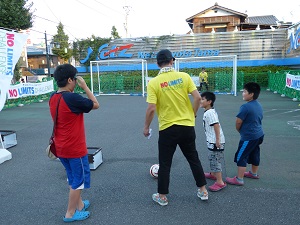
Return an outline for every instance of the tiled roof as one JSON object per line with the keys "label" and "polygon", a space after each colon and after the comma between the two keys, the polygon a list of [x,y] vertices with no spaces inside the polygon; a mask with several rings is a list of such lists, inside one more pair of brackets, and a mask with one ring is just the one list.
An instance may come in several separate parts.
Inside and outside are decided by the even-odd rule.
{"label": "tiled roof", "polygon": [[247,14],[232,10],[222,6],[219,6],[218,3],[215,3],[215,5],[196,14],[191,17],[187,18],[186,21],[189,22],[196,17],[205,13],[211,10],[218,10],[218,9],[234,14],[245,18],[246,16],[247,18]]}
{"label": "tiled roof", "polygon": [[267,15],[265,16],[261,16],[247,17],[243,23],[241,24],[252,24],[269,25],[274,25],[278,24],[275,22],[279,20],[274,16],[272,15]]}

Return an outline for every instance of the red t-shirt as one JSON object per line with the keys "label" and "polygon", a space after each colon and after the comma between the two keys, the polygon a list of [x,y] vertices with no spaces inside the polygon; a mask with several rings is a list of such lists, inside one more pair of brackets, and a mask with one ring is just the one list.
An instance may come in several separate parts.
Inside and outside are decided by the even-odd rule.
{"label": "red t-shirt", "polygon": [[57,104],[60,97],[62,98],[59,103],[58,112],[54,135],[54,140],[56,148],[56,153],[58,157],[65,158],[79,158],[88,154],[87,150],[85,134],[83,113],[87,113],[93,109],[93,103],[90,99],[82,97],[82,96],[76,93],[68,92],[61,92],[59,93],[53,93],[49,101],[50,113],[53,120],[55,119]]}

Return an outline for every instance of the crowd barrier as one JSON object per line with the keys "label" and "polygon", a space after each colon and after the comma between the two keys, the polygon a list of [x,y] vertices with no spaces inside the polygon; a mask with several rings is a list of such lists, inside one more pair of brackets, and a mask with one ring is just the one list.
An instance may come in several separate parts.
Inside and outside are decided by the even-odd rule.
{"label": "crowd barrier", "polygon": [[283,97],[285,96],[291,98],[295,101],[300,100],[300,70],[295,70],[291,71],[282,71],[274,73],[270,72],[268,72],[268,88],[269,90],[282,95]]}
{"label": "crowd barrier", "polygon": [[[238,71],[237,76],[237,90],[241,91],[245,83],[252,81],[259,83],[263,91],[266,89],[290,98],[295,101],[300,99],[300,70],[294,70],[292,71],[283,71],[272,73],[273,72],[248,73],[243,73],[242,71]],[[11,85],[9,96],[5,104],[4,109],[18,106],[22,106],[36,102],[41,102],[48,99],[53,91],[57,90],[57,86],[52,77],[46,77],[41,80],[39,80],[35,83],[18,83],[14,85]],[[136,77],[130,78],[130,79],[122,76],[118,77],[112,76],[107,76],[102,79],[100,90],[105,93],[116,93],[114,94],[123,93],[142,92],[140,80]],[[210,86],[212,92],[220,82],[219,78],[216,77],[210,80]],[[83,93],[83,90],[77,85],[75,91],[77,93]],[[85,76],[84,78],[90,87],[90,80],[89,76]],[[228,75],[224,75],[224,79],[228,82]],[[291,79],[287,79],[287,75],[291,77]],[[94,87],[98,85],[98,83],[94,83]],[[290,80],[291,83],[286,83]]]}

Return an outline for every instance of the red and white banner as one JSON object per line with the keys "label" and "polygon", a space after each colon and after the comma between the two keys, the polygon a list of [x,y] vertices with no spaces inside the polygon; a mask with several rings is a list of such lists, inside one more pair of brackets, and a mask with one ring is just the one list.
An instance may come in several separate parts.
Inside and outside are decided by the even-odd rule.
{"label": "red and white banner", "polygon": [[14,70],[15,66],[19,59],[23,49],[23,47],[26,42],[28,35],[0,29],[0,112],[3,108],[7,97],[8,90],[10,87],[11,82],[13,78]]}
{"label": "red and white banner", "polygon": [[288,87],[296,90],[300,90],[300,75],[296,75],[286,74],[286,87]]}
{"label": "red and white banner", "polygon": [[23,97],[34,96],[36,96],[49,93],[54,91],[54,87],[52,79],[51,81],[36,83],[22,83],[15,85],[11,85],[8,91],[8,99],[15,99]]}

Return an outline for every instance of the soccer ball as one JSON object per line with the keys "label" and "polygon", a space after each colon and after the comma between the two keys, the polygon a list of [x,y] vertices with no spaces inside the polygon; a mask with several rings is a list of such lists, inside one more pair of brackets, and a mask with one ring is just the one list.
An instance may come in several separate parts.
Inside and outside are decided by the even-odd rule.
{"label": "soccer ball", "polygon": [[159,164],[155,164],[151,166],[150,169],[150,175],[155,178],[159,177],[158,176]]}

